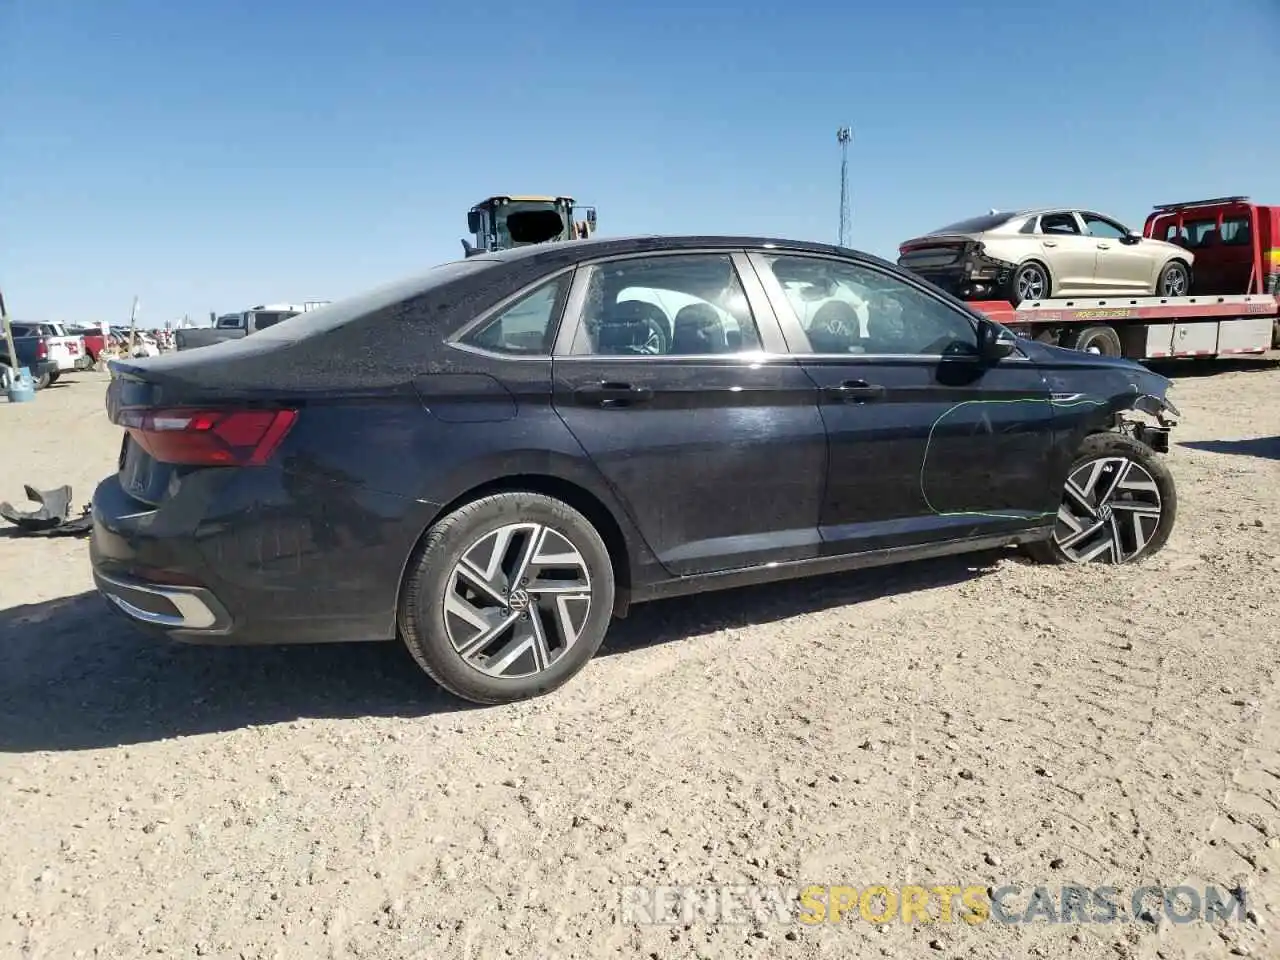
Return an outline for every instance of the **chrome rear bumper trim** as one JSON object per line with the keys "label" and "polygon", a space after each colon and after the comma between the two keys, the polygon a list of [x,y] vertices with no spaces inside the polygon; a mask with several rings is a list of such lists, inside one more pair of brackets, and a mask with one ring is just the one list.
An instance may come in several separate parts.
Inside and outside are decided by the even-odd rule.
{"label": "chrome rear bumper trim", "polygon": [[[126,614],[137,620],[171,629],[183,629],[200,630],[212,628],[217,622],[217,616],[204,602],[194,595],[179,588],[164,588],[148,584],[120,582],[99,573],[100,591]],[[113,586],[125,591],[135,591],[160,597],[170,603],[178,612],[178,616],[147,611],[138,607],[111,590]]]}

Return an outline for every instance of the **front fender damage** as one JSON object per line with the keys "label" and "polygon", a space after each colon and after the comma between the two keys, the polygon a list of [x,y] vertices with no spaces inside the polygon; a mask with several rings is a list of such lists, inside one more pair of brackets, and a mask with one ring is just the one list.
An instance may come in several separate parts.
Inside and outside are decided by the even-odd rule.
{"label": "front fender damage", "polygon": [[1136,392],[1127,406],[1116,413],[1114,428],[1161,453],[1168,453],[1170,432],[1180,422],[1181,414],[1161,390],[1161,394]]}

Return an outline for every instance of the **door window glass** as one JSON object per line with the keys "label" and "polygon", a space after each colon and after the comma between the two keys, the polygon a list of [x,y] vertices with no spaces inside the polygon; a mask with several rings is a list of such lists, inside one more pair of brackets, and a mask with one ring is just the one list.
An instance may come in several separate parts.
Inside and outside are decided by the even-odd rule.
{"label": "door window glass", "polygon": [[1127,231],[1114,222],[1092,214],[1085,214],[1081,216],[1085,223],[1087,232],[1089,236],[1102,239],[1122,239],[1128,235]]}
{"label": "door window glass", "polygon": [[1221,227],[1221,242],[1225,245],[1235,245],[1246,246],[1252,243],[1249,217],[1241,217],[1239,218],[1224,218]]}
{"label": "door window glass", "polygon": [[941,356],[977,354],[976,326],[964,314],[896,278],[857,264],[801,256],[781,255],[766,258],[769,268],[784,292],[788,302],[807,339],[807,353]]}
{"label": "door window glass", "polygon": [[1079,235],[1079,228],[1073,213],[1055,213],[1042,216],[1040,222],[1041,233],[1052,235]]}
{"label": "door window glass", "polygon": [[566,274],[538,287],[503,310],[463,338],[461,342],[482,349],[498,353],[520,355],[548,355],[555,328],[557,308],[570,276]]}
{"label": "door window glass", "polygon": [[761,343],[758,328],[730,255],[692,254],[618,260],[589,266],[583,317],[570,351],[575,355],[620,356],[701,356],[759,351]]}

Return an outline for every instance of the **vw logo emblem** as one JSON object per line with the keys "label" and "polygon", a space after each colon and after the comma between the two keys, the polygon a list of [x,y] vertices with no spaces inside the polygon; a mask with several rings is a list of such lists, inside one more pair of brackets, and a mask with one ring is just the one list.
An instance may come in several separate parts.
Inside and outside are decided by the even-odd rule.
{"label": "vw logo emblem", "polygon": [[1112,508],[1107,504],[1103,504],[1098,508],[1097,517],[1100,522],[1109,522],[1112,516]]}
{"label": "vw logo emblem", "polygon": [[514,612],[523,612],[528,609],[530,602],[530,597],[526,590],[522,589],[515,589],[509,594],[508,601],[509,608]]}

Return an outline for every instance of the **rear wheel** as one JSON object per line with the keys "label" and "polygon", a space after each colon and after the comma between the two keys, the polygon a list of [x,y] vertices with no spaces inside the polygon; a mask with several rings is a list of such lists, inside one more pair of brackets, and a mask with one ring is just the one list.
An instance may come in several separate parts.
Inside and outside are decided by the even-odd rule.
{"label": "rear wheel", "polygon": [[1171,261],[1162,270],[1157,282],[1156,295],[1166,297],[1181,297],[1189,295],[1191,277],[1187,265],[1179,261]]}
{"label": "rear wheel", "polygon": [[1010,288],[1009,297],[1015,306],[1023,302],[1042,300],[1051,296],[1051,280],[1047,268],[1038,262],[1033,261],[1020,265],[1010,280]]}
{"label": "rear wheel", "polygon": [[40,390],[49,386],[55,379],[56,375],[46,372],[35,378],[34,386],[36,390]]}
{"label": "rear wheel", "polygon": [[1166,543],[1176,522],[1177,498],[1173,477],[1157,452],[1142,443],[1122,434],[1110,432],[1088,436],[1069,470],[1051,540],[1027,546],[1027,551],[1036,559],[1046,563],[1135,562],[1158,552]]}
{"label": "rear wheel", "polygon": [[405,643],[419,665],[444,688],[463,699],[484,704],[511,702],[548,693],[567,682],[584,667],[600,646],[612,617],[615,583],[610,556],[598,532],[584,516],[562,501],[531,492],[507,492],[484,497],[455,510],[432,527],[410,568],[399,609],[399,627]]}
{"label": "rear wheel", "polygon": [[1068,333],[1063,346],[1085,352],[1117,357],[1122,355],[1122,345],[1118,334],[1112,327],[1103,325],[1090,327]]}

